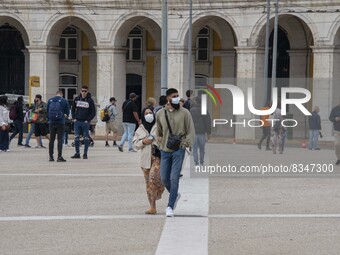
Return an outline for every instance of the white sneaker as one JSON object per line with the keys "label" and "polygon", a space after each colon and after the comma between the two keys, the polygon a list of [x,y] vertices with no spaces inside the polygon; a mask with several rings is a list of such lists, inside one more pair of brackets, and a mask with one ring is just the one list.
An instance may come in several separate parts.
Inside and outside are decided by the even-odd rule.
{"label": "white sneaker", "polygon": [[176,200],[174,204],[173,210],[175,210],[176,207],[179,200],[181,196],[181,195],[178,191],[178,194]]}
{"label": "white sneaker", "polygon": [[166,210],[166,217],[174,217],[174,215],[173,211],[171,207],[167,207]]}

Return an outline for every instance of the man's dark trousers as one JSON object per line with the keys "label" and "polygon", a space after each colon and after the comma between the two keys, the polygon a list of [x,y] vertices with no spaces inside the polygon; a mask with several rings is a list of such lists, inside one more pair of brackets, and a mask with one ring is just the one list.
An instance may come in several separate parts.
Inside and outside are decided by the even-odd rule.
{"label": "man's dark trousers", "polygon": [[58,158],[62,157],[62,140],[64,133],[65,128],[65,124],[55,124],[51,123],[49,124],[50,134],[49,149],[49,153],[50,157],[53,157],[54,151],[54,142],[57,134],[58,147],[57,145],[58,151]]}

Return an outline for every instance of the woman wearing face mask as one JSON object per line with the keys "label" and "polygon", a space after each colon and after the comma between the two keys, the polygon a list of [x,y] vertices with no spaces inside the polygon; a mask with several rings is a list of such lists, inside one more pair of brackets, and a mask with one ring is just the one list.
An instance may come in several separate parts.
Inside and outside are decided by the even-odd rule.
{"label": "woman wearing face mask", "polygon": [[160,154],[157,143],[156,134],[155,116],[152,110],[147,106],[142,112],[142,124],[138,128],[135,133],[133,140],[133,144],[137,150],[141,149],[141,167],[145,177],[147,194],[150,207],[145,213],[148,214],[156,214],[156,200],[159,200],[164,190],[164,187],[161,181],[160,172]]}

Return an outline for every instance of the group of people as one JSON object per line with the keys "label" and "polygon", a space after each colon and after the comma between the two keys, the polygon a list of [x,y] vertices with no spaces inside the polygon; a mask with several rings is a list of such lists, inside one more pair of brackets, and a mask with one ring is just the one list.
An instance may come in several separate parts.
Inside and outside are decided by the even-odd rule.
{"label": "group of people", "polygon": [[[2,124],[2,128],[0,142],[0,151],[9,151],[9,147],[10,143],[17,134],[18,136],[18,146],[23,146],[30,147],[28,143],[34,131],[37,142],[37,148],[43,147],[42,143],[41,136],[45,136],[48,140],[49,139],[47,127],[47,104],[43,102],[40,94],[35,95],[34,103],[29,112],[32,112],[32,117],[34,113],[34,123],[31,124],[31,128],[26,138],[26,142],[27,143],[23,144],[23,125],[24,121],[23,104],[23,97],[19,96],[10,109],[7,108],[8,102],[7,96],[1,96],[0,99],[1,110],[0,111],[0,119]],[[10,124],[10,118],[13,122],[14,126],[14,130],[9,138]]]}
{"label": "group of people", "polygon": [[[283,152],[286,138],[286,129],[282,126],[281,122],[283,119],[280,108],[278,107],[273,114],[272,117],[268,115],[263,115],[259,118],[263,121],[262,130],[262,136],[257,145],[258,149],[262,149],[262,144],[265,139],[266,141],[266,150],[272,150],[275,155],[277,147],[280,154],[284,153]],[[319,135],[322,139],[321,126],[321,119],[319,114],[320,110],[319,106],[314,106],[311,116],[310,115],[308,119],[309,129],[309,142],[308,146],[309,150],[320,150],[318,143]],[[339,100],[339,104],[332,109],[330,114],[329,119],[333,124],[333,131],[335,139],[335,153],[337,158],[336,165],[340,165],[340,98]],[[266,103],[264,107],[261,108],[261,110],[266,110],[270,109],[271,103]],[[274,120],[279,120],[274,122],[274,126],[273,124],[267,120],[271,118]]]}
{"label": "group of people", "polygon": [[[141,151],[140,165],[145,177],[147,195],[150,207],[145,214],[157,214],[156,201],[160,199],[165,189],[170,193],[165,216],[172,217],[178,201],[181,195],[178,191],[182,167],[187,148],[193,148],[195,166],[204,164],[205,150],[205,144],[211,132],[211,120],[209,114],[201,115],[201,100],[199,96],[192,100],[193,92],[189,89],[186,93],[188,100],[181,100],[176,89],[170,88],[159,100],[159,106],[153,98],[148,100],[147,105],[139,115],[136,103],[137,97],[136,93],[130,93],[129,98],[122,105],[124,134],[119,144],[117,144],[117,138],[118,128],[115,120],[118,113],[115,97],[110,98],[110,104],[108,108],[111,117],[106,124],[106,141],[105,146],[109,146],[108,136],[111,131],[114,135],[113,145],[118,147],[119,151],[123,152],[124,143],[128,140],[128,152]],[[43,146],[41,136],[49,137],[49,160],[54,162],[54,143],[57,136],[58,141],[58,153],[57,162],[63,162],[67,161],[62,157],[62,140],[65,127],[65,121],[69,116],[69,104],[63,97],[62,91],[58,91],[55,96],[48,100],[47,104],[42,101],[41,95],[36,95],[32,111],[37,115],[33,126],[38,146]],[[80,136],[84,137],[84,151],[82,156],[83,160],[88,158],[89,139],[89,131],[90,123],[96,114],[95,106],[87,87],[83,86],[80,93],[73,101],[71,113],[74,124],[75,153],[71,158],[80,160]],[[9,111],[7,107],[7,97],[3,95],[0,99],[0,151],[8,151],[10,142],[22,129],[23,118],[22,113],[22,96],[14,104],[17,110],[17,118],[14,122],[15,131],[9,138]],[[261,116],[263,135],[257,146],[260,150],[263,142],[266,138],[266,149],[276,152],[278,146],[279,153],[283,153],[286,131],[279,120],[272,126],[268,120],[271,116]],[[318,150],[318,138],[321,128],[321,123],[318,107],[314,107],[313,112],[309,119],[310,135],[309,149]],[[332,109],[329,120],[333,122],[335,141],[335,150],[337,158],[336,165],[340,165],[340,104]],[[282,120],[281,112],[278,107],[271,118]],[[22,136],[19,135],[18,145],[23,147]],[[268,110],[271,104],[266,104],[261,110]],[[49,129],[48,133],[47,122]]]}
{"label": "group of people", "polygon": [[[40,94],[35,95],[34,103],[30,109],[31,114],[30,119],[31,125],[30,130],[26,138],[26,144],[22,144],[23,138],[23,124],[24,120],[23,107],[23,97],[19,96],[9,111],[7,107],[8,103],[7,96],[0,96],[0,122],[1,126],[0,137],[0,151],[8,152],[11,140],[19,133],[18,146],[30,147],[29,141],[34,131],[37,142],[36,148],[40,148],[44,147],[42,143],[42,137],[46,137],[49,141],[49,162],[55,161],[54,156],[54,145],[56,137],[58,142],[57,149],[58,153],[57,162],[66,162],[62,155],[63,144],[63,140],[66,139],[64,135],[65,131],[65,124],[69,119],[70,112],[68,100],[64,99],[62,91],[57,91],[56,95],[49,99],[47,103],[43,102]],[[80,136],[84,137],[84,152],[81,158],[86,159],[89,145],[89,130],[91,120],[95,117],[96,113],[95,105],[87,86],[83,86],[80,93],[73,101],[71,109],[71,114],[74,125],[74,133],[75,153],[71,158],[75,159],[80,158]],[[10,116],[14,116],[13,121],[15,129],[9,138],[10,120]],[[11,115],[11,111],[16,113]]]}
{"label": "group of people", "polygon": [[[140,165],[145,177],[147,195],[150,207],[145,213],[148,214],[157,214],[156,201],[160,199],[165,188],[170,193],[167,207],[165,212],[167,217],[173,217],[177,203],[181,196],[179,192],[179,181],[187,147],[193,150],[195,165],[204,164],[205,144],[208,136],[211,132],[211,121],[209,115],[201,115],[200,110],[200,97],[197,97],[195,101],[191,101],[192,91],[187,91],[188,101],[182,102],[176,89],[171,88],[167,90],[166,95],[160,97],[158,107],[153,99],[148,100],[147,105],[142,111],[140,119],[135,104],[136,96],[135,92],[130,94],[130,99],[124,102],[122,107],[123,117],[124,135],[118,147],[122,153],[124,143],[128,138],[129,144],[129,151],[136,149],[141,151],[141,156]],[[139,126],[134,133],[137,122]],[[183,106],[186,105],[189,109]]]}

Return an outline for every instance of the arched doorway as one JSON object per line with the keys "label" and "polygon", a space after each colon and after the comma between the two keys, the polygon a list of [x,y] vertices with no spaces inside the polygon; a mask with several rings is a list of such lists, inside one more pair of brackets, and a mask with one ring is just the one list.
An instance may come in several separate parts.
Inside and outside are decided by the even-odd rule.
{"label": "arched doorway", "polygon": [[[290,58],[289,54],[290,46],[289,40],[287,36],[287,32],[279,26],[278,33],[277,58],[276,67],[276,83],[275,81],[276,86],[279,90],[283,87],[289,87],[290,67]],[[274,34],[274,30],[270,36],[269,43],[270,53],[269,51],[268,68],[268,78],[272,78],[273,64],[273,54]],[[269,86],[267,95],[271,95],[271,86]],[[270,97],[266,99],[270,101]],[[281,93],[278,97],[280,98]]]}
{"label": "arched doorway", "polygon": [[[93,29],[88,22],[78,17],[65,17],[54,24],[51,29],[48,36],[47,45],[53,47],[57,47],[60,51],[53,67],[54,73],[59,76],[59,89],[65,90],[65,95],[70,102],[76,94],[78,94],[81,86],[88,86],[92,96],[96,102],[97,92],[97,55],[94,48],[97,44],[96,36]],[[49,77],[48,79],[54,80],[54,77]]]}
{"label": "arched doorway", "polygon": [[[148,17],[141,16],[129,17],[120,26],[114,40],[114,46],[118,49],[126,48],[125,60],[118,54],[115,55],[115,62],[119,65],[124,65],[124,69],[125,73],[116,69],[114,75],[117,82],[114,86],[114,95],[118,97],[121,100],[127,98],[130,92],[135,92],[139,97],[137,103],[138,108],[141,109],[145,106],[146,101],[148,97],[159,98],[161,90],[160,86],[161,74],[160,70],[161,54],[160,50],[161,44],[161,30],[159,26],[155,21]],[[126,83],[126,88],[120,85]]]}
{"label": "arched doorway", "polygon": [[[308,89],[313,95],[313,84],[312,80],[313,76],[313,57],[311,48],[314,44],[314,39],[310,27],[301,18],[290,14],[283,14],[279,16],[278,41],[278,55],[276,66],[277,68],[276,77],[272,77],[272,61],[273,41],[274,19],[271,19],[270,24],[271,28],[270,45],[270,54],[268,70],[268,87],[263,89],[264,93],[267,92],[267,100],[270,101],[272,97],[271,93],[272,79],[275,79],[274,86],[278,88],[278,97],[281,97],[280,88],[290,86]],[[296,106],[292,105],[287,108],[287,112],[286,119],[295,119],[298,123],[297,126],[290,130],[287,136],[291,139],[298,138],[306,138],[308,135],[308,119]],[[265,47],[265,29],[267,25],[263,24],[257,35],[257,42],[255,46],[260,47]],[[304,106],[310,110],[311,110],[313,102],[311,101]],[[296,94],[288,94],[287,96],[291,98],[298,97],[300,96]],[[259,78],[262,79],[263,74],[259,72]],[[258,86],[262,86],[263,82]]]}
{"label": "arched doorway", "polygon": [[25,57],[23,51],[25,49],[25,45],[21,34],[19,30],[9,24],[5,24],[0,27],[0,94],[4,94],[7,93],[25,95]]}
{"label": "arched doorway", "polygon": [[[224,19],[213,15],[207,15],[196,20],[193,24],[193,40],[192,48],[195,49],[193,57],[193,72],[195,80],[195,95],[199,95],[201,93],[205,93],[204,90],[207,84],[212,85],[220,83],[232,84],[235,82],[236,72],[236,54],[237,40],[235,32],[231,24]],[[225,93],[221,93],[221,97],[225,105],[215,104],[212,100],[208,100],[208,113],[215,119],[233,119],[232,108],[232,102],[231,95]],[[214,128],[212,131],[214,135],[229,137],[234,137],[235,129],[230,127],[220,125]],[[189,65],[184,65],[183,73],[189,73],[188,69]]]}

